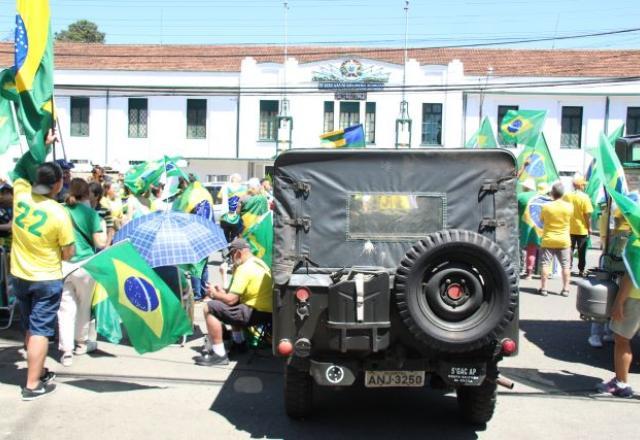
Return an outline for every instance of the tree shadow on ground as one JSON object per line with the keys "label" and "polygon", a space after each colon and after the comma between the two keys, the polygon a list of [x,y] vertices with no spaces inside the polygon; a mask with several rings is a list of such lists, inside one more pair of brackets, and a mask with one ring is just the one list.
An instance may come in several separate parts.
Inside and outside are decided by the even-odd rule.
{"label": "tree shadow on ground", "polygon": [[466,425],[461,421],[454,395],[444,395],[440,392],[425,388],[409,389],[367,390],[362,385],[337,390],[314,387],[314,414],[306,421],[291,421],[284,412],[282,361],[274,358],[262,359],[251,365],[238,364],[222,388],[210,409],[226,418],[237,430],[249,433],[252,438],[308,439],[314,438],[349,439],[358,438],[379,439],[402,438],[424,438],[477,439],[477,432],[485,428]]}
{"label": "tree shadow on ground", "polygon": [[[605,343],[603,348],[593,348],[588,344],[587,339],[590,333],[590,323],[579,321],[520,320],[520,328],[524,333],[525,338],[540,348],[546,357],[572,363],[579,363],[604,369],[613,370],[613,344]],[[634,339],[634,352],[639,353],[638,341]],[[638,372],[638,364],[634,362],[631,369],[632,372]]]}

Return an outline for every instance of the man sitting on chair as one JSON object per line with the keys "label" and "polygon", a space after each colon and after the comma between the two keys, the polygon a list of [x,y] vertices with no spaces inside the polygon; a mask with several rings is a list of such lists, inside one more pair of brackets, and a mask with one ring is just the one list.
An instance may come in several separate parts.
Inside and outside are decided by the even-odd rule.
{"label": "man sitting on chair", "polygon": [[230,255],[235,268],[232,278],[231,285],[228,292],[217,285],[213,287],[207,286],[207,294],[212,300],[207,303],[203,310],[208,332],[212,347],[211,352],[204,351],[202,356],[195,358],[196,364],[202,366],[227,365],[229,361],[223,342],[223,323],[231,325],[233,330],[232,335],[234,344],[244,344],[244,336],[242,329],[271,321],[272,307],[272,280],[269,267],[260,259],[252,255],[249,245],[245,239],[237,238],[229,245]]}

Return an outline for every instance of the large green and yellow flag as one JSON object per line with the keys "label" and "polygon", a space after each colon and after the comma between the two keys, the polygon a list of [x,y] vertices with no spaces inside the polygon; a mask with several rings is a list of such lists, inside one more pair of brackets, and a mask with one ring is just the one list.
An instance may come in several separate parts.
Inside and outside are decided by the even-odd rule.
{"label": "large green and yellow flag", "polygon": [[546,117],[546,111],[542,110],[509,110],[506,114],[501,122],[500,129],[503,138],[506,143],[517,144],[534,147],[538,141],[539,135],[542,131]]}
{"label": "large green and yellow flag", "polygon": [[13,112],[11,108],[12,103],[4,98],[0,96],[0,155],[5,153],[11,145],[19,145],[19,137],[17,129],[14,122]]}
{"label": "large green and yellow flag", "polygon": [[260,258],[270,267],[272,263],[273,233],[273,212],[270,211],[265,214],[251,227],[243,232],[243,236],[249,244],[254,255]]}
{"label": "large green and yellow flag", "polygon": [[621,193],[628,193],[628,188],[623,167],[619,159],[616,154],[611,142],[603,133],[600,133],[599,147],[596,151],[596,171],[601,179],[605,187],[609,191],[612,189]]}
{"label": "large green and yellow flag", "polygon": [[[593,218],[597,218],[599,211],[598,203],[602,196],[603,181],[602,180],[601,173],[597,172],[598,164],[597,157],[599,156],[598,147],[587,150],[593,157],[593,158],[585,173],[585,178],[587,181],[587,186],[585,190],[586,194],[590,197],[594,210]],[[619,128],[615,130],[607,137],[612,149],[611,152],[613,152],[613,147],[617,139],[623,136],[625,124],[622,124]],[[622,190],[626,182],[622,179],[621,179],[618,186]],[[615,161],[613,165],[615,169]]]}
{"label": "large green and yellow flag", "polygon": [[17,9],[15,39],[15,82],[17,91],[19,95],[19,104],[18,117],[22,124],[24,132],[31,154],[36,162],[44,162],[47,152],[45,141],[47,131],[53,127],[54,59],[49,0],[17,0]]}
{"label": "large green and yellow flag", "polygon": [[181,336],[192,334],[192,326],[176,296],[166,284],[151,268],[128,241],[123,241],[99,253],[82,266],[96,281],[102,285],[127,330],[128,338],[137,352],[141,354],[159,350],[176,342]]}
{"label": "large green and yellow flag", "polygon": [[525,167],[519,179],[519,183],[531,178],[538,184],[542,182],[547,183],[552,183],[559,179],[559,175],[550,152],[543,133],[540,133],[536,143],[533,147],[528,147],[523,150],[517,159],[518,167]]}
{"label": "large green and yellow flag", "polygon": [[467,148],[497,148],[498,144],[492,129],[491,124],[488,117],[485,117],[482,122],[480,127],[476,133],[469,139],[465,146]]}

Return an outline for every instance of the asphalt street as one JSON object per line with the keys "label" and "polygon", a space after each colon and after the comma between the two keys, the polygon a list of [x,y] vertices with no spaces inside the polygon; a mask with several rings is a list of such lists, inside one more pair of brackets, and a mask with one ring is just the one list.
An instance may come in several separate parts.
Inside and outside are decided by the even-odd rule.
{"label": "asphalt street", "polygon": [[[282,396],[283,381],[281,361],[270,357],[268,350],[243,355],[225,367],[198,367],[192,361],[203,341],[198,333],[183,347],[177,345],[139,357],[131,347],[100,342],[98,352],[75,358],[73,366],[65,368],[56,361],[59,355],[52,344],[47,366],[58,372],[58,388],[54,395],[32,402],[21,402],[20,386],[25,380],[25,363],[19,351],[21,344],[17,325],[0,333],[0,439],[205,439],[281,438],[286,439],[415,439],[419,438],[476,439],[629,439],[637,436],[640,398],[621,399],[595,394],[594,387],[600,380],[611,378],[613,346],[609,344],[599,350],[587,345],[588,324],[580,321],[575,308],[575,285],[569,298],[559,297],[560,281],[556,278],[551,281],[549,297],[537,296],[538,280],[521,281],[520,313],[521,317],[520,354],[501,363],[501,373],[516,383],[514,390],[500,389],[496,415],[486,427],[468,426],[460,420],[454,395],[426,389],[365,390],[362,386],[337,391],[322,389],[316,395],[316,409],[313,417],[303,422],[290,421],[284,414]],[[631,384],[640,392],[640,363],[633,361]],[[195,320],[202,326],[202,315],[198,307]],[[640,344],[635,342],[636,353],[640,353]]]}

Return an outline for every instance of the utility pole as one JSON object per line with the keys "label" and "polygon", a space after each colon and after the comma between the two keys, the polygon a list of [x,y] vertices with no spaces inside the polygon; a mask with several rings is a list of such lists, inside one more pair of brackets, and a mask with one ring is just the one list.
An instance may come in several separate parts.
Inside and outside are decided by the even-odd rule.
{"label": "utility pole", "polygon": [[483,109],[485,94],[485,89],[487,88],[488,84],[489,81],[493,74],[493,67],[489,66],[487,69],[487,71],[485,79],[485,84],[483,88],[481,84],[480,90],[479,111],[479,121],[478,125],[480,129],[480,127],[482,123],[483,115]]}

